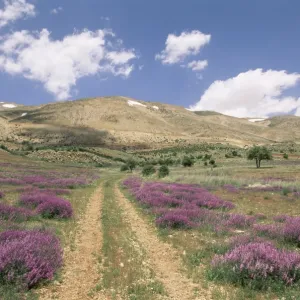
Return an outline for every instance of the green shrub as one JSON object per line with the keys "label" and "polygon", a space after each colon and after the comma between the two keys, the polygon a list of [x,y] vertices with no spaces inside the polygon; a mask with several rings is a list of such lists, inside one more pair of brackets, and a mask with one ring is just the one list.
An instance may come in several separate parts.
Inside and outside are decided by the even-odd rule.
{"label": "green shrub", "polygon": [[153,165],[145,165],[142,170],[142,175],[145,176],[149,176],[155,173],[156,171],[156,170]]}
{"label": "green shrub", "polygon": [[158,171],[159,178],[163,178],[169,175],[169,170],[168,166],[164,165],[162,165],[159,169],[159,173]]}
{"label": "green shrub", "polygon": [[124,172],[129,170],[129,166],[126,164],[125,164],[121,166],[120,171],[123,172]]}
{"label": "green shrub", "polygon": [[190,157],[185,156],[182,160],[182,165],[185,167],[189,167],[193,166],[194,162]]}
{"label": "green shrub", "polygon": [[128,159],[127,162],[128,163],[126,163],[132,173],[132,170],[136,168],[136,161],[135,161],[132,159]]}
{"label": "green shrub", "polygon": [[6,151],[9,151],[7,147],[5,145],[1,144],[0,147],[2,149]]}
{"label": "green shrub", "polygon": [[282,194],[285,196],[287,196],[290,192],[289,188],[285,187],[284,187],[282,191]]}
{"label": "green shrub", "polygon": [[212,156],[211,154],[205,154],[204,159],[205,160],[210,160]]}
{"label": "green shrub", "polygon": [[284,153],[283,156],[284,159],[288,159],[289,157],[287,153]]}
{"label": "green shrub", "polygon": [[215,166],[215,161],[216,160],[212,159],[209,161],[209,164],[213,166],[214,164]]}
{"label": "green shrub", "polygon": [[239,155],[238,154],[238,153],[235,149],[234,151],[233,149],[232,154],[234,157]]}
{"label": "green shrub", "polygon": [[208,164],[206,160],[204,163],[204,166],[207,166]]}

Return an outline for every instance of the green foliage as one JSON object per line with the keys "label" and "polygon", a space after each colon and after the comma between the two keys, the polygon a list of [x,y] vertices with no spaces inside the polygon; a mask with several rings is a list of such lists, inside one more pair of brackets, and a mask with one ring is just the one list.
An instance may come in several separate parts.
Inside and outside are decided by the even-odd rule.
{"label": "green foliage", "polygon": [[190,157],[185,156],[182,160],[182,165],[185,167],[189,167],[193,166],[194,162]]}
{"label": "green foliage", "polygon": [[237,155],[238,157],[238,152],[235,150],[232,151],[232,156],[236,157]]}
{"label": "green foliage", "polygon": [[155,167],[152,165],[145,165],[142,170],[142,175],[145,176],[149,176],[155,173],[156,171]]}
{"label": "green foliage", "polygon": [[121,172],[124,172],[129,170],[129,166],[127,164],[123,164],[120,169]]}
{"label": "green foliage", "polygon": [[0,147],[1,149],[9,152],[9,150],[5,145],[1,144]]}
{"label": "green foliage", "polygon": [[204,158],[202,159],[205,160],[210,160],[212,156],[211,154],[205,154]]}
{"label": "green foliage", "polygon": [[206,160],[204,163],[204,166],[207,166],[208,164]]}
{"label": "green foliage", "polygon": [[172,165],[174,164],[174,161],[170,158],[166,158],[164,159],[159,159],[158,163],[161,165],[169,165],[167,166]]}
{"label": "green foliage", "polygon": [[283,156],[284,159],[288,159],[289,157],[287,153],[284,153]]}
{"label": "green foliage", "polygon": [[126,163],[132,173],[133,169],[137,168],[136,167],[136,161],[132,159],[128,159],[127,162],[128,163]]}
{"label": "green foliage", "polygon": [[215,161],[216,160],[212,159],[209,161],[209,164],[213,166],[214,164],[215,166]]}
{"label": "green foliage", "polygon": [[256,162],[256,167],[259,168],[262,160],[272,160],[272,152],[269,150],[264,146],[254,146],[248,151],[247,158],[249,160],[255,160]]}
{"label": "green foliage", "polygon": [[285,196],[287,196],[290,192],[289,188],[285,187],[282,189],[282,194]]}
{"label": "green foliage", "polygon": [[162,165],[159,169],[158,173],[159,177],[159,178],[163,178],[169,175],[169,170],[168,166],[164,165]]}

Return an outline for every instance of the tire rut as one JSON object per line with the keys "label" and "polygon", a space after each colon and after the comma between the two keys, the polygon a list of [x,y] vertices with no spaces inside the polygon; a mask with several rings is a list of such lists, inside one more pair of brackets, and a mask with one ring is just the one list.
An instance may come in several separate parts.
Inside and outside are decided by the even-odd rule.
{"label": "tire rut", "polygon": [[116,185],[115,188],[115,193],[117,200],[124,211],[124,213],[133,231],[144,248],[158,279],[163,283],[170,299],[177,300],[188,300],[192,299],[205,300],[212,299],[208,290],[203,289],[201,296],[195,296],[195,288],[198,295],[201,288],[200,284],[195,284],[184,275],[182,271],[183,268],[178,254],[172,246],[159,240],[155,231],[149,224],[140,217],[133,205],[129,202]]}
{"label": "tire rut", "polygon": [[55,287],[55,291],[46,291],[40,295],[40,299],[46,300],[51,299],[77,300],[88,299],[106,299],[101,293],[90,293],[99,280],[100,275],[98,271],[99,265],[97,261],[97,255],[101,253],[102,242],[101,217],[101,206],[103,197],[102,188],[100,185],[96,190],[91,197],[86,209],[85,215],[79,222],[78,227],[80,231],[77,234],[75,240],[75,251],[66,251],[64,259],[63,277],[63,281]]}

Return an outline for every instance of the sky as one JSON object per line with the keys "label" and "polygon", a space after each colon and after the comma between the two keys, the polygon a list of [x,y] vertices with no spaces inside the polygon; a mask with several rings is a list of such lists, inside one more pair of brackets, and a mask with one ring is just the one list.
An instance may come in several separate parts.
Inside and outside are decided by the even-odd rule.
{"label": "sky", "polygon": [[146,101],[161,102],[183,106],[192,110],[212,110],[237,117],[267,117],[280,114],[291,114],[300,115],[300,20],[299,16],[300,4],[299,0],[184,0],[142,0],[50,0],[0,0],[0,101],[31,105],[90,97],[119,95]]}

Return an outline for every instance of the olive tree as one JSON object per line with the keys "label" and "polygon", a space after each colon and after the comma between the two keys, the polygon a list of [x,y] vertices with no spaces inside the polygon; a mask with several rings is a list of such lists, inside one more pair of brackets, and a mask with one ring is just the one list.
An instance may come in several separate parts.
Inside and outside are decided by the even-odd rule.
{"label": "olive tree", "polygon": [[269,150],[264,146],[254,146],[248,151],[248,155],[247,156],[248,160],[255,160],[256,162],[256,167],[259,168],[260,168],[261,162],[263,160],[272,160],[272,154],[270,150]]}

